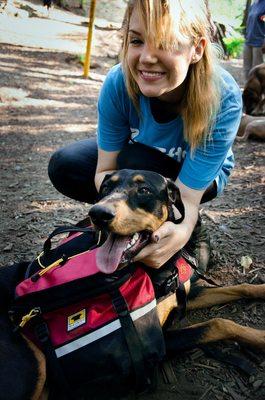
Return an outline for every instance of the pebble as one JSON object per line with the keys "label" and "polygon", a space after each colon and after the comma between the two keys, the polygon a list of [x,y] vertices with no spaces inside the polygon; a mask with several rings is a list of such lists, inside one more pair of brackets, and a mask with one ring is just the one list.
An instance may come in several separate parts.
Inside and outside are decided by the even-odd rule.
{"label": "pebble", "polygon": [[263,384],[263,380],[260,379],[253,382],[253,388],[256,390],[262,386]]}
{"label": "pebble", "polygon": [[13,247],[13,243],[9,243],[8,245],[4,247],[3,251],[6,252],[11,251]]}

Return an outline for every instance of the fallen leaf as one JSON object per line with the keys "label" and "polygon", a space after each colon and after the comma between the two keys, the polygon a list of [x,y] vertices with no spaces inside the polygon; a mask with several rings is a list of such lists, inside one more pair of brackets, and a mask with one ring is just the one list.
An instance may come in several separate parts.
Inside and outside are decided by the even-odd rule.
{"label": "fallen leaf", "polygon": [[241,259],[240,264],[243,268],[243,272],[245,275],[245,273],[250,267],[253,262],[251,257],[247,255],[248,256],[242,256]]}

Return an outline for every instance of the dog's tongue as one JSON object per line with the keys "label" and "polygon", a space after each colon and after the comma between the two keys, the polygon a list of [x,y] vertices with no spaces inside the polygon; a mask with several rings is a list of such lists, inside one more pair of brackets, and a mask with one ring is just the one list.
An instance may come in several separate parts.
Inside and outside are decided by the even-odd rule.
{"label": "dog's tongue", "polygon": [[128,237],[124,236],[119,236],[114,234],[110,234],[107,239],[102,246],[97,249],[96,259],[98,268],[101,272],[108,274],[112,273],[118,268],[123,253],[128,243]]}

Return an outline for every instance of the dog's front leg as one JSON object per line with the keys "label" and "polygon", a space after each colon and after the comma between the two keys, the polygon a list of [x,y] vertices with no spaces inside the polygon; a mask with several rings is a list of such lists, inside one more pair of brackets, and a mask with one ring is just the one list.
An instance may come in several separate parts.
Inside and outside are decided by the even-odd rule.
{"label": "dog's front leg", "polygon": [[174,356],[174,355],[180,351],[196,347],[197,345],[211,343],[224,340],[231,340],[265,351],[265,330],[258,330],[253,328],[242,326],[230,320],[219,318],[215,318],[205,322],[196,324],[186,328],[168,330],[165,334],[165,339],[167,354]]}

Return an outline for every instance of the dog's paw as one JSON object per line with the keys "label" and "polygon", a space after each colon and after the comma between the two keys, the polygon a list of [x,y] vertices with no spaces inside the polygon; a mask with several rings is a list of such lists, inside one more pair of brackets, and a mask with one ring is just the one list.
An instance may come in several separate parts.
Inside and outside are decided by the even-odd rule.
{"label": "dog's paw", "polygon": [[262,299],[264,299],[265,301],[265,284],[260,284],[258,285],[252,285],[254,286],[254,290],[255,298]]}

